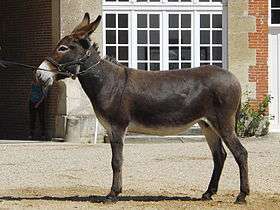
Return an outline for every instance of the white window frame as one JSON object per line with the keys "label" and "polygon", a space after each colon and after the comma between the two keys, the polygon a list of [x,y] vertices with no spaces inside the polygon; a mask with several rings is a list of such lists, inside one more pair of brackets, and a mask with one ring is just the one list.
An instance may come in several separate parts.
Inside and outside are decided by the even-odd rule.
{"label": "white window frame", "polygon": [[[133,68],[137,68],[138,62],[141,63],[137,56],[137,50],[136,48],[139,46],[147,46],[148,49],[151,46],[158,46],[160,49],[160,60],[158,61],[154,61],[155,63],[159,63],[160,65],[160,69],[164,68],[163,67],[163,44],[162,46],[163,40],[162,34],[163,28],[162,18],[162,13],[157,11],[153,11],[149,10],[150,11],[137,11],[132,13],[132,21],[134,24],[134,28],[131,24],[131,27],[133,27],[131,31],[131,37],[133,37],[134,41],[131,48],[135,47],[135,50],[133,50],[131,57],[132,61],[131,65]],[[158,14],[159,16],[159,30],[160,40],[159,44],[150,44],[149,41],[149,31],[152,30],[154,29],[149,27],[149,20],[148,23],[147,28],[143,28],[143,30],[147,30],[147,44],[138,44],[137,41],[137,15],[140,14],[147,14],[148,17],[151,14]],[[150,53],[148,53],[148,57],[147,61],[143,61],[142,63],[148,62],[149,64],[150,62],[150,57],[149,59]]]}
{"label": "white window frame", "polygon": [[[129,35],[128,39],[129,45],[129,57],[128,62],[130,67],[137,68],[137,49],[135,50],[137,43],[137,13],[152,14],[156,14],[161,13],[160,23],[161,31],[166,33],[160,33],[161,44],[160,42],[160,70],[169,70],[169,63],[168,46],[169,48],[168,39],[168,14],[172,13],[183,14],[192,14],[192,37],[191,56],[192,60],[191,63],[192,67],[196,67],[200,65],[200,19],[199,15],[202,13],[209,14],[223,14],[223,23],[222,36],[223,42],[222,47],[223,53],[222,58],[223,68],[227,68],[227,14],[225,14],[226,10],[224,7],[226,3],[225,0],[222,4],[219,2],[199,2],[199,0],[193,0],[193,2],[168,2],[168,0],[161,0],[161,2],[137,2],[136,0],[132,0],[129,2],[107,2],[103,0],[103,18],[108,14],[117,14],[128,13],[128,21]],[[106,28],[105,21],[103,21],[103,53],[105,56],[106,50]]]}
{"label": "white window frame", "polygon": [[[213,48],[214,47],[221,47],[223,51],[224,50],[223,47],[224,44],[213,44],[212,41],[213,36],[212,32],[215,31],[221,31],[224,29],[222,28],[214,28],[212,27],[213,19],[213,14],[221,14],[222,16],[222,11],[216,12],[218,11],[212,12],[208,12],[204,11],[202,12],[198,12],[198,17],[195,17],[199,20],[201,14],[209,14],[210,16],[210,27],[208,28],[201,28],[199,26],[199,31],[195,30],[195,34],[197,32],[196,36],[199,37],[199,38],[197,38],[200,43],[200,30],[201,29],[206,31],[210,31],[210,43],[208,44],[200,44],[199,42],[199,46],[203,46],[208,47],[209,45],[210,49],[210,52]],[[210,59],[207,61],[204,62],[207,63],[211,63],[209,64],[216,63],[223,63],[224,57],[222,54],[222,59],[221,61],[217,61],[213,60],[213,54],[211,51],[210,55]],[[198,57],[197,61],[199,61],[200,59],[200,49],[199,47],[198,54],[195,55],[195,57]],[[222,34],[222,41],[224,41],[224,38]],[[200,61],[200,63],[203,63],[203,60],[202,62]],[[198,62],[197,65],[199,65]],[[223,35],[223,32],[222,33]]]}
{"label": "white window frame", "polygon": [[[169,48],[170,47],[174,46],[174,45],[179,47],[179,52],[181,51],[180,47],[191,47],[191,61],[182,61],[185,63],[191,63],[192,68],[193,67],[195,66],[194,55],[194,39],[195,33],[194,26],[194,12],[187,11],[181,12],[174,11],[170,11],[166,13],[166,22],[165,27],[167,28],[166,31],[168,33],[165,33],[166,35],[163,45],[166,45],[164,49],[168,49],[168,50],[164,50],[166,51],[166,57],[163,58],[164,59],[166,58],[167,62],[164,62],[165,66],[165,70],[168,69],[169,69],[169,63],[172,63],[172,60],[169,60]],[[179,44],[169,44],[169,30],[178,30],[179,34],[179,38],[180,40],[182,30],[188,30],[190,29],[191,31],[191,44],[181,44],[179,40]],[[169,20],[169,14],[178,14],[179,16],[179,27],[177,28],[169,28],[168,24]],[[191,28],[181,28],[181,15],[183,14],[190,14],[191,16]],[[180,56],[179,60],[174,60],[174,63],[182,63],[181,57],[181,53],[179,53],[179,57]]]}
{"label": "white window frame", "polygon": [[[127,46],[128,48],[128,64],[130,64],[131,60],[130,56],[131,54],[131,49],[130,45],[131,41],[131,30],[129,30],[131,25],[131,21],[129,13],[126,12],[128,11],[119,11],[115,12],[103,12],[103,17],[106,17],[106,14],[115,14],[116,16],[116,27],[114,28],[107,28],[110,30],[116,30],[116,43],[114,44],[107,44],[106,41],[106,23],[104,20],[103,23],[102,28],[104,29],[103,38],[103,42],[102,49],[103,55],[106,55],[106,46],[115,46],[116,48],[116,58],[118,61],[118,50],[117,46],[119,47],[123,46]],[[121,14],[128,14],[128,29],[127,27],[128,33],[128,44],[119,44],[118,41],[118,34],[117,32],[119,28],[118,25],[118,15]],[[120,30],[124,30],[127,28],[120,28]],[[125,61],[119,61],[122,62],[127,62]]]}

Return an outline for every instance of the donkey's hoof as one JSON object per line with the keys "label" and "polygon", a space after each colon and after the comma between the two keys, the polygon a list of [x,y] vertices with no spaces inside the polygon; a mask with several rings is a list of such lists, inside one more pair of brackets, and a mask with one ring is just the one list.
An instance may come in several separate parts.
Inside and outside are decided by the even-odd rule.
{"label": "donkey's hoof", "polygon": [[245,199],[246,195],[242,193],[243,194],[239,194],[237,197],[235,202],[233,203],[238,204],[246,204],[246,200]]}
{"label": "donkey's hoof", "polygon": [[208,192],[207,192],[203,194],[201,200],[205,201],[214,200],[212,198],[212,194]]}
{"label": "donkey's hoof", "polygon": [[104,201],[102,202],[105,203],[116,203],[118,201],[118,197],[117,196],[113,196],[109,194],[109,195],[106,196]]}

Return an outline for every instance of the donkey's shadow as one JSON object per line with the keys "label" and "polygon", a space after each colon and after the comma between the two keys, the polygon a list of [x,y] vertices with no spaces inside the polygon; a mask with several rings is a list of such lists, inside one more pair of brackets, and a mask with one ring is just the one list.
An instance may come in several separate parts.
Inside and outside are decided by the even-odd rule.
{"label": "donkey's shadow", "polygon": [[170,201],[201,201],[201,198],[194,198],[187,196],[149,196],[151,195],[143,196],[139,196],[135,195],[131,196],[120,196],[115,200],[109,200],[104,196],[97,195],[93,195],[91,196],[69,196],[65,197],[51,196],[31,197],[22,197],[6,196],[0,197],[0,201],[11,201],[32,200],[38,200],[59,201],[73,201],[82,202],[103,203],[113,203],[119,201],[130,201],[145,202],[149,202]]}

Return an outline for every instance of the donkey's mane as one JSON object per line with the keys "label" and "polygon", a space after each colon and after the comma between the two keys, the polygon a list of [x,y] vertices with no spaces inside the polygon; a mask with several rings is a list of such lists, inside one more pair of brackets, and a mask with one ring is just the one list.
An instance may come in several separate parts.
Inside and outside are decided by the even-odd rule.
{"label": "donkey's mane", "polygon": [[[128,67],[120,63],[116,60],[117,59],[108,55],[106,55],[104,59],[105,60],[110,62],[116,65],[123,67]],[[92,46],[93,50],[94,50],[100,55],[99,47],[97,43],[94,42]]]}

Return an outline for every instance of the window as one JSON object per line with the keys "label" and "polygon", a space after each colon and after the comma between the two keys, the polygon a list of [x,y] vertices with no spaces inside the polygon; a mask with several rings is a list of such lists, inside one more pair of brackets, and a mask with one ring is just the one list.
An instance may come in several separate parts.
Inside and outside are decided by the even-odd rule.
{"label": "window", "polygon": [[280,24],[280,1],[278,0],[271,0],[271,24]]}
{"label": "window", "polygon": [[104,12],[103,17],[105,17],[104,26],[103,52],[108,55],[114,57],[121,63],[130,67],[151,71],[164,70],[181,69],[200,66],[201,65],[211,64],[223,67],[224,54],[223,49],[223,29],[222,12],[223,8],[222,4],[222,0],[130,0],[126,1],[122,0],[104,0],[103,7]]}
{"label": "window", "polygon": [[199,0],[199,2],[222,2],[222,0]]}
{"label": "window", "polygon": [[200,65],[214,64],[215,65],[222,67],[222,15],[220,14],[200,14]]}
{"label": "window", "polygon": [[138,14],[137,15],[137,68],[145,70],[159,70],[160,68],[160,60],[161,54],[160,50],[161,46],[160,33],[160,14],[150,13],[140,13]]}
{"label": "window", "polygon": [[128,47],[129,42],[128,15],[129,14],[124,14],[120,13],[118,14],[106,14],[105,18],[106,20],[105,41],[106,39],[106,51],[105,49],[106,54],[117,59],[119,62],[127,66],[128,66],[129,50],[128,52],[129,45]]}
{"label": "window", "polygon": [[189,68],[191,67],[191,63],[192,45],[192,16],[189,12],[189,14],[185,13],[177,14],[178,13],[168,14],[168,50],[169,54],[168,58],[169,64],[169,69]]}

